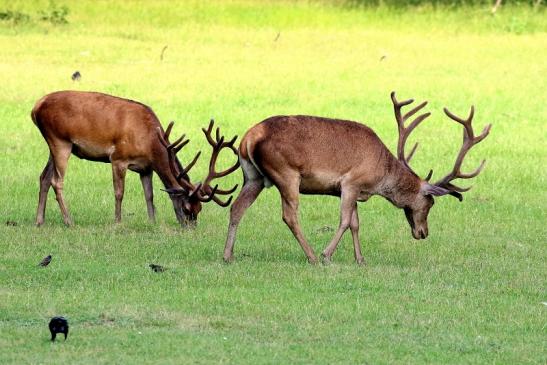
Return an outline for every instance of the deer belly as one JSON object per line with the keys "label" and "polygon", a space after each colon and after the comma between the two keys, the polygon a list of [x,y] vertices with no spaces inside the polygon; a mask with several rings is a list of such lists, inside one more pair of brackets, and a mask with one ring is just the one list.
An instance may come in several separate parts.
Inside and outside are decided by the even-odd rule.
{"label": "deer belly", "polygon": [[105,162],[110,162],[110,157],[115,150],[115,147],[112,145],[108,146],[104,146],[97,144],[88,143],[80,141],[73,141],[72,152],[74,155],[81,159],[84,159],[92,161]]}
{"label": "deer belly", "polygon": [[301,176],[301,179],[299,189],[301,193],[306,194],[319,194],[340,195],[340,176],[326,172],[325,173],[319,172],[313,173],[315,174]]}

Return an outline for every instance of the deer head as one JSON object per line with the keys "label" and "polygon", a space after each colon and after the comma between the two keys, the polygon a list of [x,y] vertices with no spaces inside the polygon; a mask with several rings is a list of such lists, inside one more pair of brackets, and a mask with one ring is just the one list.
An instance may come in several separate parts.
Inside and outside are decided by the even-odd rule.
{"label": "deer head", "polygon": [[157,130],[159,140],[167,150],[171,172],[175,176],[177,181],[182,188],[173,188],[163,190],[168,193],[173,203],[176,215],[178,220],[181,224],[194,223],[202,208],[201,203],[213,201],[223,207],[229,206],[233,196],[229,197],[227,201],[223,201],[216,195],[230,195],[237,189],[237,183],[233,188],[226,190],[219,189],[217,184],[213,187],[210,185],[213,179],[219,178],[227,175],[235,171],[239,166],[239,161],[224,171],[217,172],[215,166],[218,156],[223,148],[228,148],[238,157],[237,149],[234,146],[237,136],[225,143],[224,136],[220,136],[220,131],[218,127],[216,129],[216,139],[211,136],[215,121],[211,120],[207,129],[201,128],[213,150],[209,164],[209,170],[208,174],[203,181],[194,185],[190,181],[188,173],[195,164],[200,156],[201,152],[198,152],[191,162],[184,169],[176,157],[176,155],[189,141],[184,135],[172,143],[169,143],[169,136],[173,126],[174,122],[170,122],[164,134],[159,127]]}
{"label": "deer head", "polygon": [[[452,195],[462,202],[463,198],[462,193],[468,190],[472,187],[462,188],[455,185],[451,182],[457,178],[468,179],[477,176],[482,170],[485,164],[485,159],[472,173],[461,173],[461,166],[468,151],[475,145],[482,141],[490,132],[491,124],[487,124],[479,136],[475,137],[472,125],[475,107],[471,106],[470,115],[465,119],[459,118],[444,108],[445,114],[451,119],[463,125],[463,143],[451,172],[441,179],[434,183],[429,183],[433,173],[432,169],[425,178],[420,180],[419,191],[411,197],[403,207],[408,222],[411,228],[413,237],[417,239],[425,239],[428,234],[427,218],[430,210],[434,203],[434,196]],[[398,126],[399,135],[397,151],[397,158],[413,175],[418,176],[410,167],[409,162],[418,147],[418,142],[414,145],[409,154],[405,156],[404,146],[411,131],[431,114],[426,112],[417,117],[405,128],[405,122],[425,106],[427,102],[422,103],[403,115],[401,111],[402,107],[413,103],[413,99],[398,102],[395,96],[395,92],[391,92],[391,97],[394,107],[395,116]]]}

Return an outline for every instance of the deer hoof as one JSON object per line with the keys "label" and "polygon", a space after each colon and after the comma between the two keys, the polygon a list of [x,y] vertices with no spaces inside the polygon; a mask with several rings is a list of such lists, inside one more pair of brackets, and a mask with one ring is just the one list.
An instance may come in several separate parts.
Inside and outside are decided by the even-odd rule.
{"label": "deer hoof", "polygon": [[326,266],[331,264],[332,263],[331,258],[331,256],[329,256],[324,253],[322,253],[321,256],[323,265],[325,265]]}
{"label": "deer hoof", "polygon": [[310,257],[308,257],[308,260],[309,264],[316,265],[318,264],[318,259],[314,256]]}
{"label": "deer hoof", "polygon": [[234,259],[234,257],[232,256],[225,256],[223,259],[223,260],[225,264],[229,264],[233,263]]}
{"label": "deer hoof", "polygon": [[363,257],[359,257],[361,258],[357,258],[356,261],[357,265],[362,266],[366,266],[366,262]]}

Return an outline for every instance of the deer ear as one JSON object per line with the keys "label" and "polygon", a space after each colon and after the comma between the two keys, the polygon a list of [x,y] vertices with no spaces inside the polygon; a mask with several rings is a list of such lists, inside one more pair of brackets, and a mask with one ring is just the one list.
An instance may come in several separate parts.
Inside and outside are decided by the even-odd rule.
{"label": "deer ear", "polygon": [[450,190],[444,188],[439,186],[426,183],[422,185],[421,189],[421,193],[424,195],[441,196],[447,195],[451,195],[455,197],[460,201],[464,200],[463,199],[463,196],[458,192]]}
{"label": "deer ear", "polygon": [[170,188],[168,189],[161,189],[161,190],[166,192],[170,195],[181,195],[186,194],[186,191],[182,189]]}
{"label": "deer ear", "polygon": [[421,189],[421,193],[424,195],[443,196],[451,193],[450,191],[444,188],[434,185],[428,184],[430,183],[426,183],[422,185]]}

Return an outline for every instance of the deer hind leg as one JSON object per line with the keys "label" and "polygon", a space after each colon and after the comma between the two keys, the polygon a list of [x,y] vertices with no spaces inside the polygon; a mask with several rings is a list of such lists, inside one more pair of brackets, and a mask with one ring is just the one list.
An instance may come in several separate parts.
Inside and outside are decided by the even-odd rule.
{"label": "deer hind leg", "polygon": [[238,225],[245,212],[252,204],[256,199],[264,187],[264,179],[258,175],[253,180],[246,178],[242,189],[238,196],[232,205],[230,211],[230,219],[223,257],[225,262],[231,262],[233,259],[233,249]]}
{"label": "deer hind leg", "polygon": [[307,257],[309,262],[313,264],[317,263],[317,259],[313,250],[304,237],[299,224],[298,216],[299,194],[299,183],[298,179],[292,179],[288,178],[284,181],[276,179],[278,182],[282,181],[281,184],[276,184],[280,192],[282,201],[283,219],[301,246]]}
{"label": "deer hind leg", "polygon": [[364,265],[365,261],[361,253],[361,248],[359,238],[359,221],[358,214],[357,203],[355,202],[351,218],[350,227],[352,235],[354,247],[354,255],[357,265]]}
{"label": "deer hind leg", "polygon": [[[341,201],[340,222],[339,227],[333,238],[329,244],[325,249],[322,254],[323,260],[325,263],[329,263],[332,255],[336,249],[344,233],[350,226],[352,221],[352,217],[356,203],[357,194],[351,191],[346,189],[342,189]],[[353,234],[353,227],[352,232]],[[357,224],[358,227],[358,221]],[[355,246],[355,240],[354,243]]]}
{"label": "deer hind leg", "polygon": [[53,175],[51,183],[56,195],[56,198],[60,208],[64,223],[68,226],[72,225],[72,221],[69,214],[64,198],[63,192],[64,182],[64,177],[71,153],[72,145],[69,143],[62,145],[60,142],[56,147],[55,151],[52,151],[53,161],[54,166],[53,171]]}
{"label": "deer hind leg", "polygon": [[147,207],[148,216],[150,221],[155,222],[155,208],[153,202],[153,190],[152,181],[153,171],[148,172],[140,174],[140,179],[142,184]]}
{"label": "deer hind leg", "polygon": [[54,167],[53,158],[50,152],[50,155],[48,161],[40,176],[40,183],[39,198],[36,217],[36,226],[40,226],[44,223],[45,215],[45,210],[47,201],[47,197],[49,189],[50,189],[54,172]]}
{"label": "deer hind leg", "polygon": [[124,194],[125,177],[127,169],[127,164],[122,162],[112,161],[113,181],[114,190],[115,196],[115,222],[120,224],[121,220],[121,207]]}

